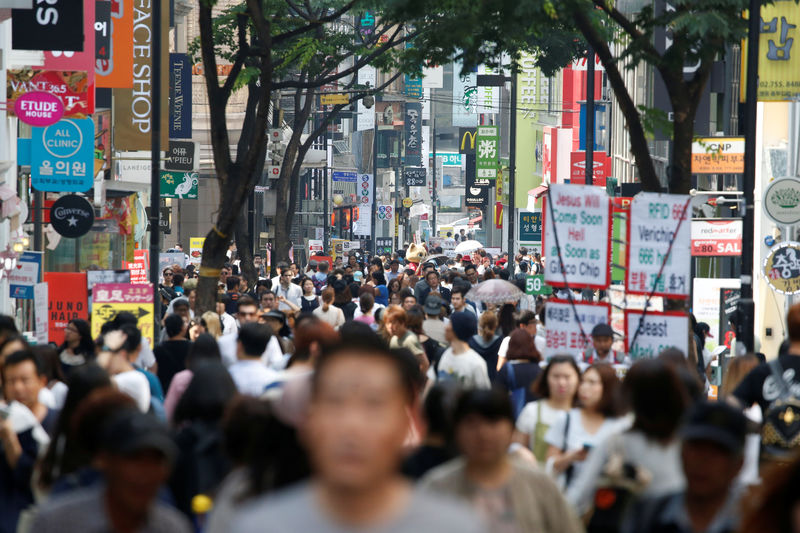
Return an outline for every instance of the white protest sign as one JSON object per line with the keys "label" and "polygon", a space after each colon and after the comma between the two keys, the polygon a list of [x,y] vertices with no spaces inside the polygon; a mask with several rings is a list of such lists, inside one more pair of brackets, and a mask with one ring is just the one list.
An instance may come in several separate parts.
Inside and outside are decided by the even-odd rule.
{"label": "white protest sign", "polygon": [[309,251],[312,255],[316,252],[322,252],[324,248],[323,244],[323,240],[319,239],[308,239],[308,245]]}
{"label": "white protest sign", "polygon": [[550,285],[556,287],[565,287],[565,282],[571,287],[587,287],[601,289],[608,287],[610,274],[610,227],[612,216],[612,206],[604,189],[592,186],[556,184],[551,184],[544,211],[544,239],[542,248],[546,259],[545,281]]}
{"label": "white protest sign", "polygon": [[676,348],[686,354],[688,350],[689,321],[687,316],[680,312],[661,312],[649,311],[645,314],[641,311],[627,310],[625,314],[626,336],[626,349],[631,359],[654,358],[667,348]]}
{"label": "white protest sign", "polygon": [[[686,195],[671,195],[655,193],[638,193],[631,202],[628,234],[626,288],[628,293],[637,294],[651,294],[669,297],[686,297],[689,293],[691,250],[691,209],[689,205],[691,197]],[[670,249],[670,243],[674,241]]]}
{"label": "white protest sign", "polygon": [[[575,302],[575,311],[570,303],[564,300],[551,299],[546,304],[546,349],[544,354],[546,358],[559,354],[570,354],[576,356],[581,356],[589,344],[591,331],[597,324],[610,323],[610,305],[603,303],[587,303]],[[578,319],[576,321],[576,311]]]}
{"label": "white protest sign", "polygon": [[37,283],[34,287],[34,309],[35,331],[35,337],[37,345],[44,345],[49,342],[48,333],[48,283]]}

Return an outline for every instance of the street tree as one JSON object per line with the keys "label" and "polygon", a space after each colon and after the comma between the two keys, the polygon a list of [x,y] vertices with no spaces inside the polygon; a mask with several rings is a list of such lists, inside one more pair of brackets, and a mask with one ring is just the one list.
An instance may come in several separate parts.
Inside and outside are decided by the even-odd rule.
{"label": "street tree", "polygon": [[[246,275],[253,279],[252,252],[243,238],[247,229],[242,209],[262,178],[268,143],[268,126],[277,110],[272,103],[281,92],[292,92],[298,109],[283,159],[280,176],[274,185],[278,192],[276,243],[287,243],[295,203],[292,196],[303,159],[322,126],[318,126],[305,140],[302,135],[320,87],[340,82],[357,92],[354,100],[376,92],[379,88],[358,87],[353,81],[354,75],[365,65],[384,67],[395,62],[404,49],[401,45],[415,34],[401,25],[378,24],[369,35],[356,37],[352,21],[355,15],[376,6],[359,0],[327,0],[299,3],[292,0],[249,0],[225,9],[216,8],[217,0],[199,0],[199,37],[195,48],[202,60],[208,99],[214,168],[220,192],[219,210],[214,214],[214,225],[205,238],[198,288],[198,304],[201,310],[213,309],[219,272],[226,259],[228,245],[239,229],[238,245]],[[232,154],[226,113],[232,92],[247,89],[244,117],[235,155]],[[322,123],[326,126],[344,106],[336,106],[325,114]],[[218,65],[223,62],[231,66],[224,80],[218,73]],[[288,258],[288,248],[277,246],[276,260]],[[354,56],[355,60],[344,68],[345,60]]]}
{"label": "street tree", "polygon": [[[570,59],[584,54],[588,44],[596,52],[603,65],[628,129],[630,146],[644,191],[660,191],[662,187],[649,152],[648,141],[655,127],[671,127],[673,143],[667,189],[673,193],[688,193],[691,186],[691,149],[695,116],[702,93],[709,78],[714,60],[724,55],[728,46],[740,43],[746,34],[747,22],[742,16],[748,0],[709,0],[701,2],[690,0],[633,0],[625,2],[602,0],[502,0],[498,2],[462,2],[451,0],[429,1],[427,14],[421,19],[414,19],[419,0],[393,0],[386,13],[394,19],[425,23],[425,30],[415,41],[417,55],[406,58],[411,62],[427,58],[441,63],[456,57],[468,69],[478,64],[496,62],[503,52],[515,56],[522,50],[534,53],[539,67],[548,75],[567,65]],[[659,73],[664,82],[673,110],[674,121],[669,125],[664,114],[638,105],[624,81],[623,69],[635,67],[644,61]],[[671,46],[665,48],[655,45],[655,33],[665,29],[670,33]],[[688,75],[683,72],[686,65],[693,65],[693,73]]]}

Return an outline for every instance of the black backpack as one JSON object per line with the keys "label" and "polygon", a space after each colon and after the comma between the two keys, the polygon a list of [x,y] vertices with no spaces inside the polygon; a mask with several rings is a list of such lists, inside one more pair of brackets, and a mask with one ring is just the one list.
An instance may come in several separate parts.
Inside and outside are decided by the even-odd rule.
{"label": "black backpack", "polygon": [[771,375],[779,390],[779,396],[769,407],[765,412],[761,435],[761,454],[763,459],[772,460],[785,460],[800,447],[800,399],[794,396],[790,388],[791,384],[786,381],[783,376],[783,368],[777,357],[768,363]]}

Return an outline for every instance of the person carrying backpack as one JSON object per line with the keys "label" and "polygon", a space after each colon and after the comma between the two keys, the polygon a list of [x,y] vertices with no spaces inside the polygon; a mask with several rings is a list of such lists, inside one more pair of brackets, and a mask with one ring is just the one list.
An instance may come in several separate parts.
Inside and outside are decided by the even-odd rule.
{"label": "person carrying backpack", "polygon": [[733,392],[733,396],[743,409],[757,403],[761,407],[764,423],[762,430],[762,458],[780,460],[787,457],[799,448],[796,443],[800,440],[800,304],[795,304],[789,309],[786,320],[788,339],[788,348],[774,359],[765,363],[761,363],[750,372]]}

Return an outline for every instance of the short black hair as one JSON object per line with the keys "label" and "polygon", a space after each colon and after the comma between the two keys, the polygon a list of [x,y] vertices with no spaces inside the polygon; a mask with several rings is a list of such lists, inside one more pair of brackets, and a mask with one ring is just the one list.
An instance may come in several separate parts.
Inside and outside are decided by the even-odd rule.
{"label": "short black hair", "polygon": [[239,277],[232,275],[227,277],[226,282],[226,286],[227,290],[231,291],[237,289],[239,285],[240,281]]}
{"label": "short black hair", "polygon": [[473,414],[492,421],[498,421],[504,419],[508,420],[513,424],[514,420],[514,416],[508,393],[505,389],[498,388],[490,389],[473,389],[464,391],[459,398],[453,415],[454,425],[458,425],[468,416]]}
{"label": "short black hair", "polygon": [[179,315],[173,313],[166,316],[164,320],[164,324],[167,336],[169,337],[173,337],[177,335],[182,331],[184,323],[183,318]]}
{"label": "short black hair", "polygon": [[44,372],[42,360],[30,349],[26,349],[13,352],[6,357],[3,367],[3,372],[10,367],[29,361],[33,363],[37,376],[42,376]]}
{"label": "short black hair", "polygon": [[251,323],[246,323],[240,327],[237,340],[241,343],[245,354],[249,357],[260,357],[266,349],[267,345],[273,334],[272,329],[267,324]]}
{"label": "short black hair", "polygon": [[416,301],[416,296],[414,295],[412,290],[408,287],[401,289],[399,293],[399,295],[402,300],[409,297],[413,297]]}
{"label": "short black hair", "polygon": [[409,404],[413,403],[416,398],[420,369],[415,357],[406,351],[392,350],[382,338],[366,324],[354,321],[345,323],[339,330],[340,336],[340,341],[324,349],[323,353],[318,357],[312,380],[312,394],[315,394],[318,390],[320,380],[327,366],[338,357],[345,355],[355,355],[381,358],[392,363],[396,370],[404,393]]}
{"label": "short black hair", "polygon": [[527,325],[536,320],[536,315],[533,311],[527,310],[523,310],[519,315],[517,321],[518,325]]}
{"label": "short black hair", "polygon": [[465,274],[468,270],[476,270],[476,266],[472,263],[471,262],[466,265],[465,264],[464,270]]}
{"label": "short black hair", "polygon": [[16,334],[18,331],[14,318],[8,315],[0,314],[0,333]]}
{"label": "short black hair", "polygon": [[434,275],[438,278],[440,277],[440,275],[438,271],[434,268],[434,269],[428,272],[426,272],[425,277],[427,280],[428,276],[429,276],[433,274]]}
{"label": "short black hair", "polygon": [[377,285],[386,285],[386,279],[383,273],[383,270],[379,270],[381,271],[376,271],[371,274],[372,279],[376,282]]}

